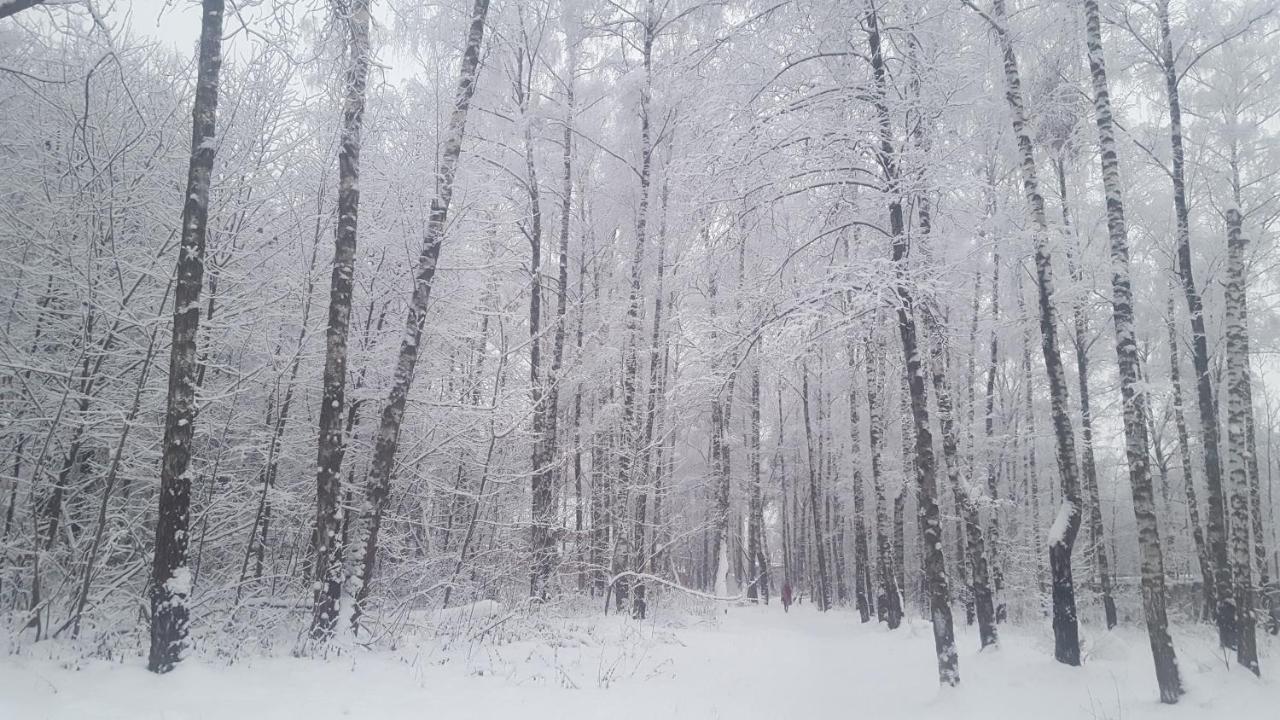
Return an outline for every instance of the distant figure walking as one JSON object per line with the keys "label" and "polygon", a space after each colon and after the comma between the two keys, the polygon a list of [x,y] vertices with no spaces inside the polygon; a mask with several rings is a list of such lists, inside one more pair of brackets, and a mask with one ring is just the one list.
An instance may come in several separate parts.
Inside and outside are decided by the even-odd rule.
{"label": "distant figure walking", "polygon": [[793,591],[791,585],[788,583],[784,583],[781,592],[781,601],[784,607],[784,612],[789,612],[789,608],[793,600]]}

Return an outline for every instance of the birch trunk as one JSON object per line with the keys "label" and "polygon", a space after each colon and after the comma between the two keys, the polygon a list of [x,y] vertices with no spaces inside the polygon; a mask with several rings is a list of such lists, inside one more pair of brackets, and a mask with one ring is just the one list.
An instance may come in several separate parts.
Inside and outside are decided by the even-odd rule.
{"label": "birch trunk", "polygon": [[868,337],[865,348],[867,375],[867,399],[868,409],[869,443],[873,484],[876,503],[875,515],[877,556],[876,562],[879,590],[876,604],[878,616],[884,620],[890,629],[898,628],[902,619],[901,593],[897,582],[888,532],[890,522],[889,505],[882,466],[883,426],[882,403],[880,397],[882,386],[882,351],[872,339]]}
{"label": "birch trunk", "polygon": [[1172,401],[1189,522],[1202,579],[1202,590],[1205,602],[1204,611],[1206,618],[1213,617],[1216,606],[1214,590],[1215,582],[1200,516],[1194,477],[1189,435],[1184,413],[1178,338],[1175,327],[1175,311],[1172,287],[1166,307],[1166,325],[1170,367]]}
{"label": "birch trunk", "polygon": [[[1093,557],[1098,574],[1107,630],[1113,629],[1117,623],[1117,614],[1113,594],[1108,552],[1106,547],[1093,441],[1093,426],[1089,387],[1088,324],[1082,300],[1076,299],[1072,306],[1074,338],[1078,383],[1080,394],[1081,436],[1082,445],[1081,466],[1084,488],[1089,504],[1088,528],[1090,553]],[[1064,158],[1060,158],[1055,162],[1062,205],[1063,222],[1072,236],[1077,256],[1080,252],[1079,237],[1072,226],[1069,207]],[[1083,287],[1084,278],[1079,259],[1074,259],[1068,254],[1069,271],[1076,283]]]}
{"label": "birch trunk", "polygon": [[802,366],[802,407],[804,414],[809,480],[809,499],[814,541],[813,548],[816,556],[817,576],[814,581],[819,609],[825,612],[829,609],[830,597],[823,517],[817,467],[810,411],[808,372],[807,366]]}
{"label": "birch trunk", "polygon": [[1250,535],[1250,494],[1247,429],[1252,411],[1249,401],[1248,358],[1249,346],[1244,256],[1247,240],[1243,237],[1241,216],[1237,208],[1227,210],[1228,258],[1226,293],[1226,336],[1228,403],[1228,475],[1230,483],[1232,574],[1237,611],[1237,661],[1256,675],[1260,674],[1258,661],[1253,600]]}
{"label": "birch trunk", "polygon": [[1218,410],[1213,393],[1202,301],[1194,280],[1190,240],[1189,217],[1185,186],[1185,154],[1183,145],[1179,78],[1173,53],[1167,0],[1159,0],[1155,3],[1160,29],[1160,54],[1169,109],[1172,156],[1172,176],[1177,236],[1177,270],[1187,304],[1192,333],[1192,358],[1195,375],[1208,501],[1207,538],[1210,565],[1214,579],[1215,616],[1221,645],[1228,648],[1236,647],[1236,614],[1227,555],[1226,526],[1221,460]]}
{"label": "birch trunk", "polygon": [[1012,127],[1019,149],[1023,189],[1035,229],[1035,260],[1043,356],[1050,387],[1051,411],[1055,434],[1057,463],[1061,479],[1063,500],[1049,538],[1054,611],[1055,657],[1064,664],[1080,665],[1080,650],[1071,565],[1072,550],[1080,525],[1080,493],[1074,434],[1069,415],[1067,384],[1059,347],[1053,301],[1054,285],[1044,201],[1040,191],[1035,159],[1024,107],[1020,74],[1011,36],[1008,32],[1004,0],[993,0],[993,27],[998,37],[1003,58],[1007,100],[1010,110]]}
{"label": "birch trunk", "polygon": [[1150,444],[1145,419],[1148,413],[1145,386],[1140,380],[1139,361],[1130,274],[1130,265],[1122,187],[1102,41],[1100,13],[1097,0],[1084,0],[1088,54],[1094,97],[1094,109],[1098,133],[1111,253],[1113,318],[1116,338],[1116,349],[1122,394],[1126,450],[1141,558],[1143,608],[1162,702],[1174,704],[1183,692],[1166,614],[1164,564],[1149,463]]}
{"label": "birch trunk", "polygon": [[846,345],[850,373],[849,384],[850,443],[852,463],[852,493],[854,530],[855,602],[861,622],[866,623],[870,620],[871,608],[868,596],[874,586],[866,581],[866,571],[870,562],[866,538],[864,477],[862,471],[861,432],[859,418],[855,371],[856,367],[856,345],[851,337]]}

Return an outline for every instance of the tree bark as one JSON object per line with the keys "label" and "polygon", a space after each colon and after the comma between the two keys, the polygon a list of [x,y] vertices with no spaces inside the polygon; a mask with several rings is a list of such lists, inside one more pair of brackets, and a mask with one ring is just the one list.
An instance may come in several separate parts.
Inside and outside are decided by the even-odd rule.
{"label": "tree bark", "polygon": [[158,673],[168,673],[181,659],[186,643],[189,618],[187,603],[191,582],[187,553],[191,480],[189,466],[196,410],[195,394],[196,346],[199,325],[208,214],[209,190],[216,147],[215,130],[219,78],[222,62],[222,42],[223,0],[203,0],[196,94],[193,110],[191,150],[183,212],[175,295],[163,453],[154,557],[150,585],[151,620],[148,670]]}
{"label": "tree bark", "polygon": [[1189,215],[1185,187],[1185,154],[1183,144],[1179,79],[1173,53],[1167,0],[1159,0],[1155,3],[1160,31],[1160,56],[1169,109],[1172,156],[1172,176],[1177,234],[1177,271],[1187,304],[1192,333],[1192,358],[1195,375],[1208,501],[1207,538],[1210,564],[1214,578],[1215,615],[1221,646],[1229,648],[1236,647],[1236,613],[1227,554],[1226,529],[1218,415],[1210,373],[1208,348],[1202,301],[1194,280],[1190,240]]}
{"label": "tree bark", "polygon": [[465,130],[468,111],[478,75],[480,51],[489,1],[475,0],[462,59],[454,106],[445,132],[436,198],[432,201],[429,219],[415,273],[415,281],[388,398],[383,408],[377,433],[367,495],[365,539],[351,622],[354,629],[358,627],[364,604],[371,589],[381,520],[389,500],[390,484],[407,397],[411,388],[438,259],[453,191]]}
{"label": "tree bark", "polygon": [[1074,434],[1069,415],[1067,384],[1059,347],[1053,301],[1054,285],[1044,201],[1040,191],[1033,148],[1025,113],[1019,70],[1012,40],[1007,30],[1007,17],[1003,0],[993,0],[993,28],[998,38],[1003,58],[1007,102],[1010,109],[1012,128],[1019,147],[1023,189],[1035,229],[1035,257],[1042,349],[1050,388],[1051,412],[1055,433],[1057,462],[1062,485],[1062,503],[1049,538],[1054,612],[1055,658],[1067,665],[1080,665],[1080,650],[1071,565],[1071,555],[1080,524],[1080,493]]}
{"label": "tree bark", "polygon": [[315,585],[310,632],[312,639],[322,641],[331,637],[338,620],[338,609],[344,576],[338,542],[344,513],[341,503],[341,468],[345,451],[344,415],[348,341],[358,225],[361,139],[368,70],[370,62],[369,31],[372,0],[352,0],[346,8],[349,33],[349,63],[346,74],[339,154],[339,187],[334,257],[330,283],[330,296],[317,451],[317,490],[314,581]]}
{"label": "tree bark", "polygon": [[[1084,488],[1089,504],[1088,524],[1090,553],[1093,557],[1098,574],[1106,626],[1109,631],[1117,625],[1117,613],[1113,595],[1112,581],[1105,539],[1093,441],[1093,425],[1089,389],[1088,324],[1082,300],[1076,298],[1072,307],[1075,352],[1078,382],[1080,394],[1081,436],[1082,445],[1081,466]],[[1080,254],[1079,237],[1072,226],[1068,199],[1064,156],[1055,161],[1062,206],[1063,221],[1076,245],[1076,254]],[[1074,259],[1068,254],[1069,271],[1076,283],[1083,287],[1084,277],[1080,258]]]}
{"label": "tree bark", "polygon": [[821,493],[818,476],[810,411],[808,372],[807,365],[802,365],[802,408],[804,413],[809,479],[809,497],[814,541],[813,545],[817,563],[816,592],[819,609],[825,612],[830,608],[830,596],[823,516],[821,509]]}
{"label": "tree bark", "polygon": [[1183,691],[1166,617],[1164,564],[1149,463],[1149,440],[1145,418],[1148,413],[1146,391],[1140,379],[1136,330],[1130,276],[1130,265],[1122,187],[1102,41],[1100,13],[1097,0],[1084,0],[1088,56],[1093,88],[1095,117],[1099,135],[1100,155],[1107,213],[1108,232],[1111,246],[1112,304],[1117,356],[1123,402],[1126,451],[1141,557],[1143,605],[1162,703],[1176,703]]}
{"label": "tree bark", "polygon": [[1226,333],[1228,404],[1228,476],[1230,483],[1232,572],[1237,614],[1237,662],[1256,675],[1260,675],[1254,619],[1250,535],[1250,493],[1247,428],[1251,423],[1252,408],[1249,402],[1248,356],[1249,346],[1244,258],[1247,241],[1243,236],[1241,215],[1235,207],[1227,210],[1228,258],[1226,293]]}

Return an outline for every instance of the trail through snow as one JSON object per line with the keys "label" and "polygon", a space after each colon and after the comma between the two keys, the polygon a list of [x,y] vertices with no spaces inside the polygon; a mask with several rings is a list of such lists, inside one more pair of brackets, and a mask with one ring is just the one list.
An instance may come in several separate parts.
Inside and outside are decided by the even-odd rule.
{"label": "trail through snow", "polygon": [[[1002,647],[978,654],[975,628],[959,627],[962,683],[958,689],[939,689],[929,627],[919,620],[893,633],[876,624],[859,625],[854,614],[837,611],[822,615],[806,604],[786,614],[777,607],[732,607],[715,623],[676,629],[617,618],[599,618],[579,642],[522,641],[496,645],[473,645],[464,657],[451,657],[427,645],[380,652],[359,652],[326,660],[260,656],[228,666],[192,659],[164,678],[148,674],[141,659],[124,662],[40,659],[35,651],[0,659],[0,718],[217,720],[375,718],[379,720],[513,718],[524,720],[596,718],[666,720],[673,718],[771,720],[865,717],[878,719],[1001,718],[1043,720],[1093,718],[1181,720],[1187,718],[1272,718],[1280,704],[1280,683],[1225,666],[1205,628],[1177,628],[1179,659],[1190,692],[1177,707],[1159,706],[1145,633],[1134,627],[1108,633],[1090,631],[1084,668],[1069,668],[1053,662],[1048,629],[1002,627]],[[1266,636],[1263,673],[1274,672],[1277,644]]]}

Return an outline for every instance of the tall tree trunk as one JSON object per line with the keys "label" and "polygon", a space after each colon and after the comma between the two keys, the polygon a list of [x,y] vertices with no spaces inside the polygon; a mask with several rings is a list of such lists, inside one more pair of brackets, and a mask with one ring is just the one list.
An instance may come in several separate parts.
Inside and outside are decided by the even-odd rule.
{"label": "tall tree trunk", "polygon": [[433,200],[421,251],[415,273],[415,281],[388,398],[382,411],[369,478],[364,546],[351,623],[357,629],[364,604],[371,589],[381,522],[390,496],[390,484],[407,397],[411,388],[438,259],[454,185],[470,103],[476,84],[488,0],[475,0],[462,59],[454,106],[445,133],[438,179],[437,195]]}
{"label": "tall tree trunk", "polygon": [[889,505],[882,466],[883,428],[882,402],[881,398],[883,362],[882,356],[883,348],[868,336],[865,346],[867,385],[866,393],[868,406],[869,446],[873,485],[876,502],[875,515],[875,528],[877,552],[876,565],[878,581],[877,614],[892,630],[898,628],[902,618],[901,593],[896,579],[888,530],[890,522]]}
{"label": "tall tree trunk", "polygon": [[[653,144],[650,111],[652,91],[652,51],[658,22],[651,5],[643,23],[642,58],[644,81],[640,94],[641,167],[639,175],[639,201],[636,215],[634,252],[630,264],[630,281],[626,321],[626,338],[623,352],[622,405],[623,451],[619,454],[617,479],[619,495],[624,501],[632,491],[634,466],[641,439],[639,415],[636,409],[636,399],[639,370],[639,346],[642,341],[642,321],[640,315],[642,300],[642,272],[646,245],[653,155]],[[628,582],[620,579],[616,588],[617,601],[622,604],[628,592]],[[618,512],[625,513],[625,506]]]}
{"label": "tall tree trunk", "polygon": [[1187,304],[1192,334],[1192,358],[1195,375],[1208,501],[1207,536],[1210,563],[1214,577],[1215,616],[1221,645],[1228,648],[1236,647],[1236,614],[1231,585],[1230,567],[1227,560],[1226,522],[1220,453],[1218,410],[1213,393],[1202,301],[1194,280],[1190,240],[1189,217],[1185,186],[1185,167],[1178,74],[1173,53],[1167,0],[1158,0],[1155,4],[1160,31],[1160,55],[1169,108],[1172,157],[1172,176],[1177,236],[1177,270]]}
{"label": "tall tree trunk", "polygon": [[751,370],[750,383],[750,422],[748,434],[749,467],[748,530],[747,546],[748,568],[747,598],[758,602],[760,595],[760,581],[767,571],[767,565],[757,563],[762,555],[763,517],[763,504],[761,488],[760,467],[761,424],[760,409],[760,378],[758,357]]}
{"label": "tall tree trunk", "polygon": [[[1093,427],[1089,388],[1088,325],[1082,299],[1076,298],[1072,307],[1075,355],[1080,396],[1081,434],[1082,447],[1081,464],[1083,482],[1089,505],[1088,521],[1090,553],[1094,559],[1098,575],[1106,625],[1108,631],[1117,624],[1117,613],[1113,595],[1112,581],[1105,539],[1093,441]],[[1065,169],[1065,157],[1059,157],[1055,162],[1062,207],[1063,223],[1068,229],[1076,246],[1077,260],[1068,254],[1069,271],[1077,285],[1083,286],[1084,279],[1080,253],[1079,238],[1072,225],[1070,214]]]}
{"label": "tall tree trunk", "polygon": [[[535,159],[529,104],[533,90],[535,69],[537,61],[521,27],[522,43],[517,49],[516,77],[513,81],[515,101],[521,116],[525,173],[523,183],[528,205],[527,216],[518,223],[530,246],[529,347],[529,372],[532,434],[531,461],[531,526],[530,530],[532,565],[530,576],[530,597],[545,601],[549,594],[549,584],[554,565],[555,543],[552,528],[555,513],[552,463],[557,407],[550,402],[548,385],[554,378],[544,377],[542,354],[542,250],[543,230],[540,187]],[[563,229],[567,230],[567,222],[562,218]],[[559,335],[562,350],[563,334],[560,330]]]}
{"label": "tall tree trunk", "polygon": [[1062,485],[1062,502],[1049,537],[1050,549],[1050,565],[1053,587],[1053,623],[1055,638],[1055,658],[1064,664],[1080,665],[1080,650],[1071,565],[1072,551],[1081,520],[1079,479],[1074,436],[1069,415],[1067,384],[1059,347],[1053,301],[1054,285],[1044,201],[1040,191],[1033,148],[1025,113],[1019,70],[1011,36],[1008,32],[1004,0],[993,0],[993,24],[1003,56],[1007,103],[1010,109],[1012,128],[1019,147],[1023,189],[1035,229],[1035,259],[1043,355],[1050,388],[1051,411],[1055,434],[1058,466]]}
{"label": "tall tree trunk", "polygon": [[[965,480],[961,476],[961,462],[954,420],[954,409],[946,376],[942,332],[936,321],[926,311],[924,323],[932,341],[929,348],[932,380],[943,438],[944,465],[954,495],[957,511],[961,516],[964,533],[962,541],[972,572],[972,596],[979,629],[981,648],[998,643],[994,606],[990,586],[985,541],[976,504],[967,492]],[[963,554],[958,562],[966,562]]]}
{"label": "tall tree trunk", "polygon": [[1215,582],[1199,512],[1188,431],[1184,413],[1178,338],[1175,327],[1175,312],[1172,286],[1166,307],[1166,325],[1170,367],[1172,401],[1189,522],[1202,580],[1202,590],[1205,602],[1204,611],[1206,618],[1213,617],[1216,606],[1214,591]]}
{"label": "tall tree trunk", "polygon": [[358,224],[361,138],[368,70],[370,62],[369,31],[372,0],[352,0],[348,6],[349,52],[339,154],[339,185],[337,222],[332,273],[317,451],[317,489],[314,580],[315,584],[310,632],[312,639],[323,641],[332,635],[338,620],[338,609],[344,576],[338,543],[344,512],[341,503],[341,467],[345,451],[345,433],[343,428],[348,340]]}
{"label": "tall tree trunk", "polygon": [[852,491],[854,531],[855,603],[862,623],[870,620],[871,607],[868,598],[874,587],[866,580],[866,569],[869,565],[869,556],[866,537],[865,500],[860,427],[856,386],[856,344],[851,335],[847,342],[846,349],[849,367],[850,456],[852,460]]}
{"label": "tall tree trunk", "polygon": [[196,410],[195,381],[200,295],[202,291],[210,183],[216,146],[215,129],[219,77],[222,61],[223,0],[203,0],[196,94],[193,110],[191,151],[184,203],[177,271],[164,440],[155,546],[150,586],[151,620],[148,670],[158,673],[170,672],[180,660],[186,644],[189,616],[187,601],[192,581],[188,560],[190,477],[188,473]]}
{"label": "tall tree trunk", "polygon": [[1143,605],[1162,703],[1175,703],[1183,692],[1166,615],[1164,565],[1149,464],[1149,440],[1145,418],[1148,413],[1146,392],[1140,377],[1136,330],[1129,268],[1130,264],[1122,187],[1102,41],[1100,13],[1097,0],[1084,0],[1088,54],[1094,94],[1094,109],[1099,136],[1100,154],[1107,213],[1108,232],[1111,245],[1112,304],[1117,356],[1123,402],[1127,460],[1141,556]]}
{"label": "tall tree trunk", "polygon": [[815,579],[816,593],[820,611],[827,611],[830,606],[830,596],[823,516],[821,509],[821,498],[810,414],[809,387],[807,365],[802,365],[802,406],[804,417],[808,464],[810,513],[812,522],[817,575]]}
{"label": "tall tree trunk", "polygon": [[1007,615],[1003,592],[1003,566],[1001,562],[998,479],[997,466],[999,456],[994,445],[995,413],[995,392],[996,378],[999,367],[998,338],[998,324],[1000,320],[1000,308],[999,303],[1000,289],[999,274],[1001,259],[998,247],[993,249],[992,292],[991,318],[992,322],[988,366],[985,380],[984,433],[986,465],[986,488],[990,506],[990,514],[987,530],[990,558],[991,580],[996,623],[1003,622]]}
{"label": "tall tree trunk", "polygon": [[1250,534],[1250,494],[1247,429],[1252,411],[1249,397],[1248,358],[1249,346],[1244,254],[1247,241],[1243,236],[1241,215],[1235,207],[1227,210],[1228,254],[1226,293],[1226,323],[1228,406],[1228,475],[1230,482],[1232,572],[1237,614],[1237,661],[1256,675],[1260,674],[1257,652],[1252,584]]}

